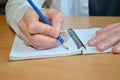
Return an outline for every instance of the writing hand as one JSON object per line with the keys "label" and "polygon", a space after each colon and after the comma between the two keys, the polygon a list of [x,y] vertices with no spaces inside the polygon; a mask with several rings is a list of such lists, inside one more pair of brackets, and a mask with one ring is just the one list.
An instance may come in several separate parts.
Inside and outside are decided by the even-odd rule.
{"label": "writing hand", "polygon": [[[21,20],[20,20],[18,24],[19,26],[19,36],[24,40],[25,44],[33,47],[36,49],[41,50],[51,48],[57,46],[59,42],[58,41],[56,38],[59,36],[59,32],[61,28],[61,26],[64,20],[64,18],[63,14],[59,13],[57,10],[51,9],[44,9],[40,11],[44,12],[43,13],[52,24],[52,26],[47,25],[43,23],[37,14],[34,10],[30,10],[26,12],[25,13]],[[61,36],[65,37],[66,34],[64,33],[63,32]]]}

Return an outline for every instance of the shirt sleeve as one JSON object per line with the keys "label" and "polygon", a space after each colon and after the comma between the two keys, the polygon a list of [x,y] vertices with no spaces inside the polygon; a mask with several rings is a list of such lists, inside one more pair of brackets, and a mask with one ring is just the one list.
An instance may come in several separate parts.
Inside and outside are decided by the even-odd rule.
{"label": "shirt sleeve", "polygon": [[[18,34],[19,34],[19,32],[18,23],[23,16],[26,11],[32,9],[32,8],[28,2],[26,1],[28,0],[8,0],[8,3],[7,1],[5,12],[6,10],[6,18],[7,22],[14,31]],[[45,0],[34,0],[34,2],[37,6],[40,10],[42,6],[42,4],[43,4]]]}

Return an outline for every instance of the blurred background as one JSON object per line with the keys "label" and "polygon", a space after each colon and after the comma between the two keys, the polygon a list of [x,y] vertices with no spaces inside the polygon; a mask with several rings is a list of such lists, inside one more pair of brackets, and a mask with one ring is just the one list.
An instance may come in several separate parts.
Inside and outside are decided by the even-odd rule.
{"label": "blurred background", "polygon": [[7,0],[0,0],[0,15],[5,15],[5,7]]}
{"label": "blurred background", "polygon": [[[0,0],[0,15],[5,15],[5,6],[8,0]],[[48,0],[48,1],[44,3],[43,7],[46,8],[48,8],[51,2],[51,0]]]}

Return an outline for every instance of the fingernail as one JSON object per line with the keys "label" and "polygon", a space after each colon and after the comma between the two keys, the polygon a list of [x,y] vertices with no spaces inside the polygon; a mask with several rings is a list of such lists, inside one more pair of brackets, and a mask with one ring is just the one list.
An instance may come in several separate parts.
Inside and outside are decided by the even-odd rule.
{"label": "fingernail", "polygon": [[50,36],[51,36],[55,38],[59,37],[58,36],[56,32],[52,30],[51,32],[50,30]]}
{"label": "fingernail", "polygon": [[114,47],[116,48],[114,52],[117,54],[120,53],[120,47]]}
{"label": "fingernail", "polygon": [[61,25],[61,23],[57,23],[56,25],[59,31],[61,28],[62,23]]}
{"label": "fingernail", "polygon": [[98,44],[98,50],[102,51],[106,49],[106,46],[104,42],[102,42]]}
{"label": "fingernail", "polygon": [[91,39],[89,42],[90,45],[93,46],[95,45],[97,41],[95,39]]}
{"label": "fingernail", "polygon": [[66,32],[63,32],[59,34],[64,38],[66,38],[67,37],[67,33]]}

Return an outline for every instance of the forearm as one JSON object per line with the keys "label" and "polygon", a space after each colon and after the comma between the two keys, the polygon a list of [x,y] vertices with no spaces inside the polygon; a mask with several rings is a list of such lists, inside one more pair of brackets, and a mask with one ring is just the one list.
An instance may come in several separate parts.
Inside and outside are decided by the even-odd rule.
{"label": "forearm", "polygon": [[[11,27],[18,35],[19,32],[18,23],[23,16],[26,11],[32,9],[32,8],[27,1],[28,0],[8,0],[8,1],[6,5],[6,18],[7,22]],[[40,9],[42,5],[45,0],[34,0],[35,3]]]}

